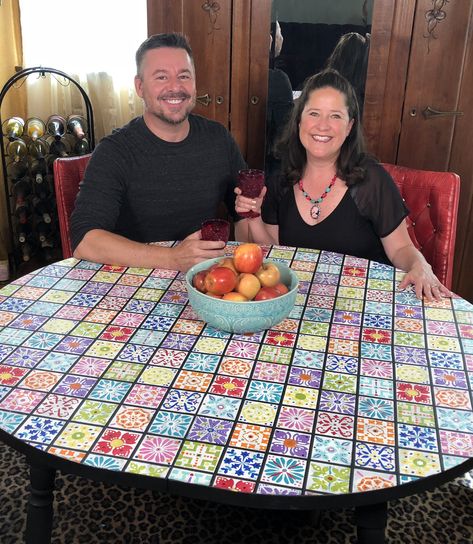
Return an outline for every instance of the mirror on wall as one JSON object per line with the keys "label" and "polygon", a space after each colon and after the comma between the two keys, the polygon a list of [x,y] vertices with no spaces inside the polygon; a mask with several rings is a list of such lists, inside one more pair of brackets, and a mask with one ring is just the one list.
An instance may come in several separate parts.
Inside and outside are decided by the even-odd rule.
{"label": "mirror on wall", "polygon": [[298,96],[306,79],[329,65],[340,71],[355,86],[362,113],[368,60],[373,6],[374,0],[285,0],[272,0],[269,68],[266,149],[266,163],[271,162],[271,151],[279,133],[292,108],[292,100]]}

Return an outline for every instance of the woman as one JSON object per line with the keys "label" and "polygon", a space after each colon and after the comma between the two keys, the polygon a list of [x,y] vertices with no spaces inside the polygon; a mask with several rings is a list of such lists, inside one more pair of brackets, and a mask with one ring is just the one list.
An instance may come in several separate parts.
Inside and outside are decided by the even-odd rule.
{"label": "woman", "polygon": [[235,188],[237,213],[262,209],[262,216],[252,219],[243,219],[237,223],[237,237],[242,240],[248,236],[257,243],[290,245],[339,252],[393,265],[407,272],[399,286],[400,290],[413,283],[417,298],[424,296],[429,300],[451,295],[450,291],[443,286],[433,273],[431,267],[410,240],[405,220],[408,211],[393,180],[376,160],[364,153],[357,100],[354,89],[348,81],[335,70],[327,69],[308,79],[287,126],[280,146],[282,157],[281,174],[268,180],[268,185],[256,200],[243,197],[239,189]]}

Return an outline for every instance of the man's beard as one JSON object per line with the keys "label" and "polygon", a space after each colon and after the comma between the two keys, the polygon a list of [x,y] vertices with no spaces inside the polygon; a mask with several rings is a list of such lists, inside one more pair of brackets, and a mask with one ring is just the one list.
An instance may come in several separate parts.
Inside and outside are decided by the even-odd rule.
{"label": "man's beard", "polygon": [[189,115],[194,108],[197,101],[190,95],[178,94],[180,95],[166,96],[166,98],[176,98],[191,99],[186,109],[179,118],[170,117],[166,115],[163,111],[154,112],[154,115],[162,121],[172,125],[178,125],[182,123],[188,119]]}

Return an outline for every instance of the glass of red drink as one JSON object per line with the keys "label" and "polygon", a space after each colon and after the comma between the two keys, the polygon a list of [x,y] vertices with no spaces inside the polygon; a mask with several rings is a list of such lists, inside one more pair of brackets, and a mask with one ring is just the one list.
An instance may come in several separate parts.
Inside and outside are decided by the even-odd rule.
{"label": "glass of red drink", "polygon": [[[245,169],[239,171],[237,185],[241,190],[243,196],[250,198],[255,198],[259,196],[265,184],[265,174],[263,170],[255,169]],[[257,217],[261,214],[253,211],[249,211],[238,214],[244,217],[248,217],[252,218]]]}
{"label": "glass of red drink", "polygon": [[222,241],[226,243],[228,242],[230,231],[230,223],[223,219],[211,219],[203,222],[201,226],[201,236],[203,240],[214,241]]}

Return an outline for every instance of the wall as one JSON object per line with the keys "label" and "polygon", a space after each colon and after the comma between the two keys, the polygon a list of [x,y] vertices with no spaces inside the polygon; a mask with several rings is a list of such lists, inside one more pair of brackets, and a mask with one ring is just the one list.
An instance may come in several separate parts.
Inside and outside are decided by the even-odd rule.
{"label": "wall", "polygon": [[[0,35],[2,38],[0,41],[0,57],[2,61],[0,64],[0,85],[2,88],[9,78],[14,75],[16,66],[21,66],[22,62],[21,32],[19,22],[20,18],[19,13],[19,5],[18,0],[3,0],[0,4]],[[25,117],[25,97],[22,89],[8,91],[3,100],[1,106],[1,115],[2,121],[12,116],[18,116]],[[7,226],[7,214],[6,210],[4,182],[2,168],[0,170],[0,254],[4,254],[5,248],[5,244],[9,237]]]}
{"label": "wall", "polygon": [[364,24],[363,19],[363,6],[366,1],[367,15],[369,22],[372,18],[373,0],[273,0],[272,7],[272,20],[278,20],[286,22],[322,23],[331,24],[355,24],[360,25]]}

